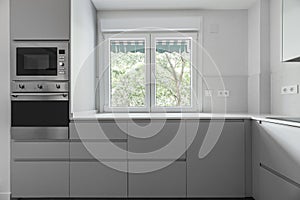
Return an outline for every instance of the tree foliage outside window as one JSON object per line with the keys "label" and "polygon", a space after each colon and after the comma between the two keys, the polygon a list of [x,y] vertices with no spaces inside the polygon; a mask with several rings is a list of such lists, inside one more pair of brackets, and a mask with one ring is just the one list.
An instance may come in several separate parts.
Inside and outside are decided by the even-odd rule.
{"label": "tree foliage outside window", "polygon": [[180,53],[174,52],[167,52],[161,53],[156,50],[156,77],[156,106],[163,107],[182,107],[191,106],[191,68],[190,57],[189,53],[184,52]]}
{"label": "tree foliage outside window", "polygon": [[130,52],[125,53],[123,52],[116,52],[118,53],[111,52],[111,107],[145,107],[145,96],[146,90],[145,83],[146,85],[145,66],[145,53],[135,52],[134,53]]}
{"label": "tree foliage outside window", "polygon": [[[146,89],[147,73],[146,66],[150,67],[145,51],[145,42],[143,45],[133,46],[124,45],[120,48],[117,48],[115,44],[111,45],[110,58],[110,107],[121,107],[125,108],[136,107],[145,107],[147,100]],[[154,101],[155,107],[190,107],[192,99],[191,74],[192,70],[191,65],[191,52],[184,45],[185,50],[176,50],[176,44],[172,44],[170,51],[170,46],[166,49],[162,49],[157,46],[154,54],[155,58],[155,72],[151,72],[151,76],[154,76],[155,84],[155,94],[150,94],[155,96]]]}

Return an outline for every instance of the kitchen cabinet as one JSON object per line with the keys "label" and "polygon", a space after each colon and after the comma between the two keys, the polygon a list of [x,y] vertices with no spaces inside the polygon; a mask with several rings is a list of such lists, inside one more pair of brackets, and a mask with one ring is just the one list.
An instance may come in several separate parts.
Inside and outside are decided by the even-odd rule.
{"label": "kitchen cabinet", "polygon": [[12,143],[11,181],[12,198],[26,198],[24,197],[39,198],[59,197],[61,198],[69,196],[69,142],[50,142],[38,141],[34,142],[14,141]]}
{"label": "kitchen cabinet", "polygon": [[11,36],[12,40],[69,40],[70,36],[70,0],[12,0],[10,5],[11,9]]}
{"label": "kitchen cabinet", "polygon": [[[216,120],[207,121],[191,120],[186,123],[188,141],[191,145],[187,152],[187,196],[190,198],[230,198],[245,197],[245,139],[244,120],[225,120],[223,129],[222,130],[223,122]],[[213,144],[215,140],[215,144],[209,153],[205,157],[201,158],[199,156],[199,151],[202,145],[206,145]],[[211,138],[204,144],[204,139],[207,134]]]}
{"label": "kitchen cabinet", "polygon": [[121,121],[122,122],[116,121],[100,121],[102,122],[94,121],[74,121],[70,123],[70,139],[94,140],[126,140],[127,138],[127,122]]}
{"label": "kitchen cabinet", "polygon": [[129,170],[128,185],[129,197],[139,198],[171,197],[186,197],[186,147],[185,120],[135,120],[134,123],[128,123],[128,160]]}
{"label": "kitchen cabinet", "polygon": [[97,159],[106,160],[127,160],[127,142],[96,142],[86,141],[84,142],[71,142],[70,145],[70,159],[76,159],[93,160]]}
{"label": "kitchen cabinet", "polygon": [[300,199],[299,189],[300,191],[300,128],[265,122],[259,122],[255,121],[252,126],[253,136],[253,189],[254,197],[259,200],[270,199],[280,199],[280,197],[284,197],[284,199]]}
{"label": "kitchen cabinet", "polygon": [[60,198],[69,196],[69,161],[23,161],[21,162],[13,162],[12,165],[11,189],[13,198],[39,198],[60,197]]}
{"label": "kitchen cabinet", "polygon": [[105,197],[110,198],[123,198],[127,197],[127,173],[128,169],[127,154],[127,122],[103,121],[81,121],[70,123],[70,197],[75,198],[101,198]]}
{"label": "kitchen cabinet", "polygon": [[259,171],[260,180],[259,185],[259,194],[256,198],[256,200],[281,200],[285,199],[290,200],[299,200],[300,198],[300,190],[299,185],[297,186],[285,180],[278,176],[263,168],[260,168]]}
{"label": "kitchen cabinet", "polygon": [[185,124],[185,120],[166,120],[168,121],[160,120],[138,120],[133,123],[128,123],[128,148],[129,152],[128,157],[129,159],[156,160],[178,160],[176,159],[185,160],[186,158],[186,145]]}
{"label": "kitchen cabinet", "polygon": [[[122,161],[98,162],[100,161],[71,161],[70,166],[70,197],[75,198],[75,197],[94,198],[99,198],[103,197],[108,198],[123,198],[127,197],[127,161],[120,162]],[[115,169],[124,169],[126,172],[119,171]]]}
{"label": "kitchen cabinet", "polygon": [[151,171],[146,173],[129,173],[128,181],[128,185],[129,197],[138,198],[156,198],[154,197],[163,198],[167,197],[181,198],[186,197],[186,162],[180,161],[171,162],[169,161],[129,161],[129,171],[134,172],[139,172],[145,168],[145,166],[150,167],[147,169],[153,169],[162,166],[167,166],[155,171]]}

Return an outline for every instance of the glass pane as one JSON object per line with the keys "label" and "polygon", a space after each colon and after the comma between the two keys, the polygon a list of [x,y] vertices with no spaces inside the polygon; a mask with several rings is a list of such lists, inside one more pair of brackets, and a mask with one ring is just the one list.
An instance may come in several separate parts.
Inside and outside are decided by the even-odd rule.
{"label": "glass pane", "polygon": [[17,48],[17,75],[26,76],[38,75],[45,76],[56,76],[57,74],[57,48],[46,47],[44,48],[38,48],[32,47],[34,48]]}
{"label": "glass pane", "polygon": [[110,107],[145,107],[146,85],[146,75],[145,40],[114,40],[110,42],[110,99]]}
{"label": "glass pane", "polygon": [[156,106],[161,107],[191,107],[191,54],[191,39],[175,40],[163,40],[156,40],[155,67],[155,80],[156,84],[155,93],[155,100]]}

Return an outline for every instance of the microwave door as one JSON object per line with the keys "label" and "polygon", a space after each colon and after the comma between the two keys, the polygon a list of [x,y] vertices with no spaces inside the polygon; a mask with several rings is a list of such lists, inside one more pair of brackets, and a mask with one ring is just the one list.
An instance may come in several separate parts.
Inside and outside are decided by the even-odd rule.
{"label": "microwave door", "polygon": [[20,43],[18,42],[14,42],[12,50],[12,61],[11,59],[12,67],[12,80],[68,80],[68,43],[60,42],[55,43],[49,42],[24,42]]}
{"label": "microwave door", "polygon": [[16,61],[17,76],[57,76],[57,48],[38,48],[34,47],[36,48],[17,48],[16,51],[17,54]]}

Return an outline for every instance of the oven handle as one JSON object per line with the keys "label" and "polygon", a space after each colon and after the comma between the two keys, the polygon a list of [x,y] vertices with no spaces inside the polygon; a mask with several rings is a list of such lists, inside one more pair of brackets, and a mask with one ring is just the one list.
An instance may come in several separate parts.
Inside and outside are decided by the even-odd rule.
{"label": "oven handle", "polygon": [[66,101],[70,98],[68,98],[68,93],[15,93],[11,94],[11,100],[14,101],[50,101],[48,100]]}

